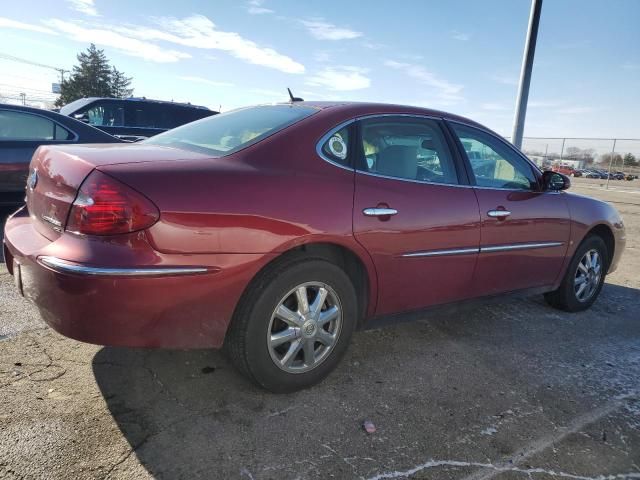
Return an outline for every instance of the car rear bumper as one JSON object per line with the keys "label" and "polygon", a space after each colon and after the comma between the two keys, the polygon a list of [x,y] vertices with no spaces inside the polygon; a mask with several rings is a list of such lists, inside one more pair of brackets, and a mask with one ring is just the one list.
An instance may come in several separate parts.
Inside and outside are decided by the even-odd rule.
{"label": "car rear bumper", "polygon": [[4,244],[5,262],[20,292],[36,304],[45,322],[59,333],[80,341],[102,345],[141,347],[188,348],[220,347],[236,305],[247,284],[257,271],[271,259],[268,255],[248,254],[165,255],[154,251],[140,232],[123,242],[84,238],[65,233],[53,242],[36,231],[26,210],[22,209],[6,221]]}

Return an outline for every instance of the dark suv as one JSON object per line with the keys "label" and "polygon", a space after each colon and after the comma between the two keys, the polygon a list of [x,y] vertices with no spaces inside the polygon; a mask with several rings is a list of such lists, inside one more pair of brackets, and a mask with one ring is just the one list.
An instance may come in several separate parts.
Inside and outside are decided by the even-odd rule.
{"label": "dark suv", "polygon": [[150,137],[181,125],[219,113],[205,107],[188,104],[154,100],[143,98],[130,98],[124,99],[91,97],[77,100],[66,105],[59,110],[61,114],[67,115],[89,124],[121,139],[135,141]]}

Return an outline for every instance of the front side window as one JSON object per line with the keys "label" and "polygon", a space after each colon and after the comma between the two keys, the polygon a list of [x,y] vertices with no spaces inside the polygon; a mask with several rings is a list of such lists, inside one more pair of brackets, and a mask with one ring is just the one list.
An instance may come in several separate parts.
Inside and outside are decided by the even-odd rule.
{"label": "front side window", "polygon": [[363,120],[361,124],[362,145],[364,156],[358,168],[362,171],[396,178],[446,184],[454,184],[458,183],[454,162],[439,124],[435,120],[401,117],[383,117]]}
{"label": "front side window", "polygon": [[536,188],[537,182],[530,165],[516,152],[509,146],[490,135],[478,129],[458,124],[452,124],[453,129],[457,135],[465,151],[475,178],[476,185],[484,187],[495,188],[518,189],[530,190]]}
{"label": "front side window", "polygon": [[296,105],[267,105],[240,109],[209,117],[174,129],[145,140],[144,143],[179,148],[219,156],[232,154],[277,132],[317,112],[314,108]]}
{"label": "front side window", "polygon": [[95,126],[125,126],[124,115],[124,106],[119,102],[100,102],[93,105],[84,112],[85,115],[89,124]]}
{"label": "front side window", "polygon": [[73,134],[48,118],[23,112],[4,110],[0,110],[0,140],[20,140],[24,141],[39,140],[69,140],[73,138]]}

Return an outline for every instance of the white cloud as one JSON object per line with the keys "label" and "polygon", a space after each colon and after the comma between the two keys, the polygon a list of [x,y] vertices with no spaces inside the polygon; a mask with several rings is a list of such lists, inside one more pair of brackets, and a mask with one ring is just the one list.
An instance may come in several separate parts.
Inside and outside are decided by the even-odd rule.
{"label": "white cloud", "polygon": [[218,30],[215,24],[208,18],[202,15],[194,15],[181,19],[171,17],[158,19],[158,23],[162,26],[163,30],[132,25],[125,28],[120,27],[118,30],[131,36],[146,40],[160,40],[194,48],[224,51],[246,62],[271,68],[287,73],[298,74],[304,73],[305,69],[304,65],[285,55],[279,53],[271,48],[261,46],[237,33]]}
{"label": "white cloud", "polygon": [[452,105],[460,102],[464,100],[462,94],[463,86],[461,85],[452,83],[439,77],[420,65],[412,64],[388,60],[383,63],[387,67],[402,71],[408,76],[415,79],[423,84],[433,88],[436,92],[437,103],[441,105]]}
{"label": "white cloud", "polygon": [[363,33],[346,28],[337,26],[328,22],[321,18],[309,20],[301,20],[302,23],[313,37],[319,40],[344,40],[357,38],[363,36]]}
{"label": "white cloud", "polygon": [[0,28],[6,28],[22,30],[30,31],[49,34],[56,35],[58,34],[55,31],[45,27],[38,25],[20,22],[8,18],[0,17]]}
{"label": "white cloud", "polygon": [[456,40],[463,41],[467,41],[471,39],[471,34],[463,32],[456,30],[454,30],[450,33],[452,33],[452,38]]}
{"label": "white cloud", "polygon": [[317,86],[324,87],[330,90],[339,91],[350,91],[364,89],[368,88],[371,84],[371,80],[365,76],[368,70],[357,67],[351,66],[341,66],[337,67],[327,67],[308,79],[305,83],[311,86]]}
{"label": "white cloud", "polygon": [[179,76],[178,79],[192,82],[196,83],[200,83],[216,87],[232,87],[236,85],[229,82],[222,82],[216,81],[201,77],[195,76]]}
{"label": "white cloud", "polygon": [[388,48],[388,46],[382,43],[373,42],[368,40],[365,40],[361,42],[361,46],[368,49],[373,50],[380,50],[386,48]]}
{"label": "white cloud", "polygon": [[263,7],[264,0],[249,0],[247,3],[247,9],[248,13],[254,15],[267,14],[274,13],[274,10],[267,8]]}
{"label": "white cloud", "polygon": [[51,19],[44,22],[47,26],[59,31],[75,41],[86,43],[94,43],[100,46],[105,46],[113,48],[127,55],[142,58],[150,61],[162,63],[176,62],[178,60],[192,57],[189,54],[160,47],[158,45],[127,36],[112,30],[106,28],[88,28],[75,23],[57,19]]}
{"label": "white cloud", "polygon": [[79,12],[89,16],[99,16],[98,12],[95,6],[94,0],[66,0],[70,5],[71,8]]}

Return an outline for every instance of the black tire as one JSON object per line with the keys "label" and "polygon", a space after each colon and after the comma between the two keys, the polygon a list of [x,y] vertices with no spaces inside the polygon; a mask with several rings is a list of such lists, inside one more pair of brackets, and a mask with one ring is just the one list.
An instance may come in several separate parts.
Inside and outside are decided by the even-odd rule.
{"label": "black tire", "polygon": [[[225,349],[233,365],[250,379],[267,390],[277,393],[288,393],[309,387],[323,380],[336,366],[345,352],[356,325],[358,313],[356,291],[348,276],[342,269],[326,260],[319,258],[303,258],[297,256],[281,260],[260,274],[247,289],[237,308],[228,331],[225,342]],[[338,298],[342,313],[341,325],[337,339],[326,357],[313,369],[300,373],[290,373],[280,368],[272,358],[267,340],[267,334],[274,311],[284,296],[298,286],[308,282],[320,282],[330,287]]]}
{"label": "black tire", "polygon": [[[564,277],[558,289],[554,291],[545,294],[545,300],[553,307],[569,312],[578,312],[588,309],[596,300],[603,286],[610,261],[608,251],[605,243],[601,237],[597,235],[589,235],[583,241],[577,249],[568,267]],[[585,254],[591,250],[596,250],[602,259],[602,272],[597,286],[589,298],[583,301],[579,300],[575,292],[574,283],[579,264]]]}

